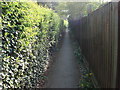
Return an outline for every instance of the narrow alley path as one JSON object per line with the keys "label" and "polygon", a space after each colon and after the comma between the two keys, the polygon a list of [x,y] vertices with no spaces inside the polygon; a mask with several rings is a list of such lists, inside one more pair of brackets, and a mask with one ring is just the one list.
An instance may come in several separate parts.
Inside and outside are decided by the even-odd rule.
{"label": "narrow alley path", "polygon": [[58,59],[54,61],[56,62],[54,62],[49,74],[48,78],[48,82],[47,87],[50,88],[76,88],[78,87],[79,79],[79,72],[77,60],[75,60],[75,57],[73,52],[72,45],[68,32],[66,31],[65,37],[61,48],[57,58],[55,59]]}

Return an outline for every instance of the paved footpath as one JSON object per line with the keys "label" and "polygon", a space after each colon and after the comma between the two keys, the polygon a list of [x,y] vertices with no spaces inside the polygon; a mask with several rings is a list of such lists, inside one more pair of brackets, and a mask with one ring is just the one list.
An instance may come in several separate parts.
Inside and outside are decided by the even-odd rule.
{"label": "paved footpath", "polygon": [[79,79],[80,78],[78,65],[77,60],[76,60],[73,52],[71,40],[70,40],[68,32],[66,32],[64,40],[61,48],[59,54],[58,52],[58,56],[53,64],[53,65],[49,73],[48,77],[48,81],[47,88],[76,88],[78,87]]}

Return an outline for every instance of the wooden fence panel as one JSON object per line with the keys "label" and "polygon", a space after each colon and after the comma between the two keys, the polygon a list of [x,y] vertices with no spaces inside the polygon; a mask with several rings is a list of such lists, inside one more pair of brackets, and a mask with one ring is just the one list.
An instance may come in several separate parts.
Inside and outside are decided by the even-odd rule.
{"label": "wooden fence panel", "polygon": [[[91,13],[87,16],[77,21],[78,22],[75,26],[75,23],[73,27],[71,23],[72,30],[73,28],[76,35],[75,36],[77,39],[79,43],[82,50],[82,52],[86,59],[89,64],[90,69],[92,70],[97,80],[100,87],[105,88],[112,88],[119,87],[120,89],[120,77],[119,79],[120,73],[120,59],[119,61],[120,56],[120,52],[119,48],[120,44],[119,36],[120,30],[120,3],[115,2],[109,3],[102,7]],[[76,22],[75,20],[74,22]],[[78,27],[80,28],[77,28]]]}

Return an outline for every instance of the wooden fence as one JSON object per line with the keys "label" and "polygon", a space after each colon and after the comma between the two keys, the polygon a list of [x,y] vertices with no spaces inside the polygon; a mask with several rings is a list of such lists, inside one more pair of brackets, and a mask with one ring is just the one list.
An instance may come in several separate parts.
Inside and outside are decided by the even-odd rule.
{"label": "wooden fence", "polygon": [[100,87],[103,88],[112,88],[119,87],[120,89],[120,3],[114,2],[110,3],[109,3],[102,7],[91,13],[86,17],[83,18],[79,20],[71,20],[69,21],[72,29],[74,31],[75,35],[75,37],[78,41],[82,50],[82,52],[86,59],[89,64],[90,69],[92,70],[97,80]]}

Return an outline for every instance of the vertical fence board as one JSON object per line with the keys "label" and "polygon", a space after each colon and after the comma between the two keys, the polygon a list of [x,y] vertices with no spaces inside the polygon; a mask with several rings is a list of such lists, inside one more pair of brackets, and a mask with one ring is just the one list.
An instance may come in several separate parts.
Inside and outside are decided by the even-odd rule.
{"label": "vertical fence board", "polygon": [[116,87],[119,88],[120,88],[120,34],[119,36],[120,32],[120,3],[119,1],[118,8],[118,18],[119,16],[118,21],[118,57],[117,61],[118,59],[117,66],[117,76]]}

